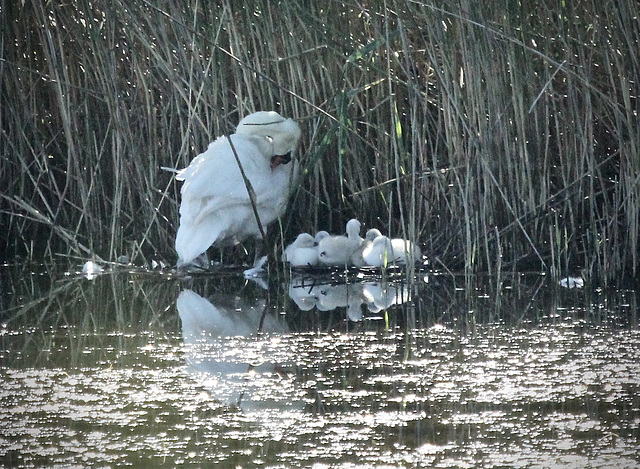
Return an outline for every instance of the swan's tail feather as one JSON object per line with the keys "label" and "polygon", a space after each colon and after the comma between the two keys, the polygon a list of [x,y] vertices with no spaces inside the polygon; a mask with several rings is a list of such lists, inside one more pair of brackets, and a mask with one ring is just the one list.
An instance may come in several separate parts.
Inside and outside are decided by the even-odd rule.
{"label": "swan's tail feather", "polygon": [[[178,264],[179,267],[191,264],[197,258],[207,250],[215,241],[218,237],[220,233],[220,229],[204,229],[202,224],[198,225],[188,224],[181,224],[176,235],[175,247],[179,257]],[[213,228],[209,226],[204,225],[207,228]]]}

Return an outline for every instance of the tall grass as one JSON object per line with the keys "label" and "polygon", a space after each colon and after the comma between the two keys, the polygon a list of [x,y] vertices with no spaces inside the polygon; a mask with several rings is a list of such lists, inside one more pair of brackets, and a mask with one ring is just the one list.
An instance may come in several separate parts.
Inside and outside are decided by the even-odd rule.
{"label": "tall grass", "polygon": [[54,2],[0,0],[1,169],[3,186],[0,209],[1,244],[7,258],[17,254],[42,260],[62,253],[113,259],[125,253],[138,260],[160,254],[172,261],[180,187],[160,166],[183,167],[217,135],[230,132],[242,116],[252,111],[273,109],[299,120],[305,132],[299,157],[305,174],[279,231],[287,241],[301,230],[343,230],[345,220],[357,215],[369,227],[417,239],[437,267],[496,273],[508,269],[535,268],[561,274],[581,268],[608,281],[624,273],[637,274],[640,189],[640,128],[638,123],[640,60],[639,7],[634,0],[607,2],[444,2],[401,0],[362,2],[203,2],[123,2],[118,0]]}

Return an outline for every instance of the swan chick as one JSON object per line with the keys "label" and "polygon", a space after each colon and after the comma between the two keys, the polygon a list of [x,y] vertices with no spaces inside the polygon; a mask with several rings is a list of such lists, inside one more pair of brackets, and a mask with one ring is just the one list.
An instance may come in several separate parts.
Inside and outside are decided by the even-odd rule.
{"label": "swan chick", "polygon": [[284,254],[284,259],[292,266],[313,266],[318,264],[318,253],[316,245],[316,238],[307,233],[300,233],[293,243],[286,247]]}
{"label": "swan chick", "polygon": [[350,219],[346,226],[347,232],[347,236],[331,236],[323,238],[319,243],[317,249],[320,263],[325,265],[340,266],[351,265],[351,256],[359,247],[363,239],[359,236],[361,225],[357,219]]}
{"label": "swan chick", "polygon": [[363,255],[364,250],[368,248],[377,237],[382,236],[382,233],[378,229],[372,228],[367,231],[364,240],[360,244],[357,250],[352,254],[351,259],[352,264],[357,267],[361,267],[365,264],[364,260]]}
{"label": "swan chick", "polygon": [[410,241],[399,238],[391,239],[385,236],[379,236],[374,239],[372,243],[363,250],[362,256],[366,265],[377,267],[385,267],[389,265],[404,265],[418,261],[421,257],[421,251],[415,244]]}
{"label": "swan chick", "polygon": [[317,244],[323,239],[329,237],[330,235],[327,231],[321,230],[316,233],[315,237],[314,237]]}

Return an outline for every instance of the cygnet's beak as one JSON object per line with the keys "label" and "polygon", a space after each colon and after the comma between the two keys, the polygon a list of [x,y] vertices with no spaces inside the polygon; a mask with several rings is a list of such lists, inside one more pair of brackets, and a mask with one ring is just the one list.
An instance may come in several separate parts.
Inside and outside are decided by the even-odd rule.
{"label": "cygnet's beak", "polygon": [[283,155],[274,155],[271,159],[271,163],[270,165],[272,170],[274,169],[281,164],[288,164],[291,160],[291,152],[289,152]]}

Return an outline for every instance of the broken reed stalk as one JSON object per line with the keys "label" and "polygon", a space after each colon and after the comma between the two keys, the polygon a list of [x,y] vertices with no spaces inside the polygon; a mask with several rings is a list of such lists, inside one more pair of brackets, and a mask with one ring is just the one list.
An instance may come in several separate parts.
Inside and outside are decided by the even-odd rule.
{"label": "broken reed stalk", "polygon": [[231,134],[227,138],[227,139],[234,155],[249,197],[254,215],[261,235],[263,242],[266,238],[266,234],[260,219],[256,203],[256,195],[252,185],[245,173],[239,157],[237,153],[234,145],[232,141]]}

